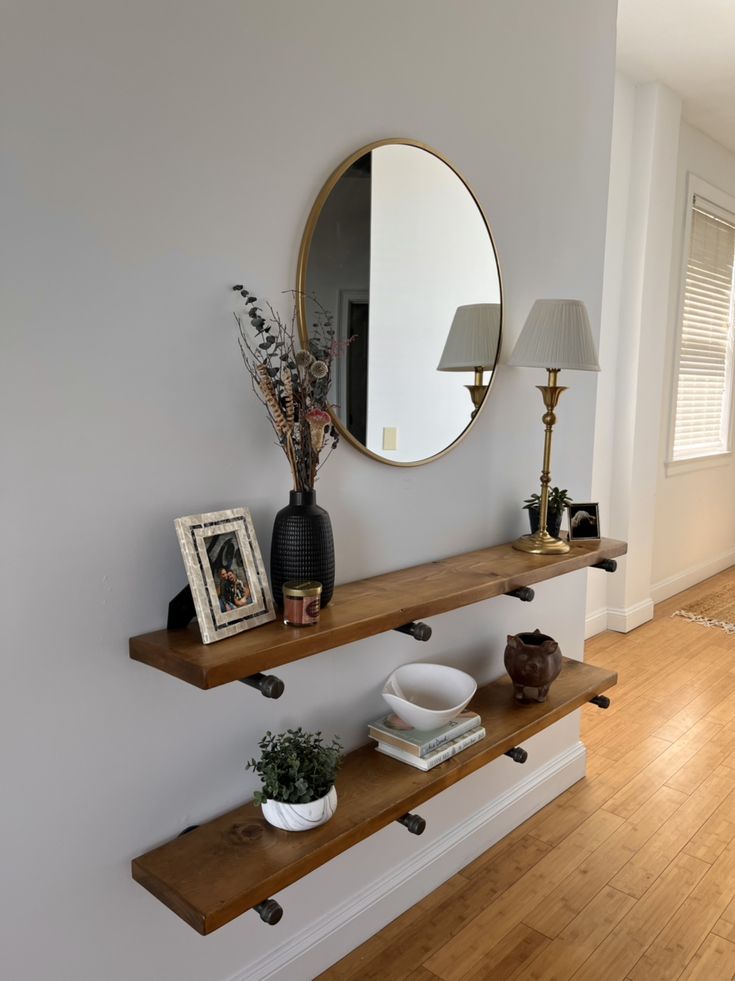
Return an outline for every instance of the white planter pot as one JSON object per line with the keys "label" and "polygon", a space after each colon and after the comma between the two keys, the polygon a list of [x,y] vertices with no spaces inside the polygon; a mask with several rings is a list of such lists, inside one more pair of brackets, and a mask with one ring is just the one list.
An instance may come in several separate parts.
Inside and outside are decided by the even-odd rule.
{"label": "white planter pot", "polygon": [[308,803],[294,804],[284,803],[269,799],[262,806],[263,817],[272,825],[285,831],[305,831],[319,826],[327,822],[333,815],[337,806],[337,794],[336,789],[333,785],[329,792],[323,798]]}

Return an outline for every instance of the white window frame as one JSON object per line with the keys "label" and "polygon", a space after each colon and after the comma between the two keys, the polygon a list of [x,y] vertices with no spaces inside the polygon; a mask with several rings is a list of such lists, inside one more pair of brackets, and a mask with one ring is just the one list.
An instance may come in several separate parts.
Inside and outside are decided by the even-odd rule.
{"label": "white window frame", "polygon": [[684,230],[681,254],[678,301],[676,311],[676,339],[673,362],[669,424],[665,470],[667,477],[698,470],[729,465],[733,458],[733,434],[735,427],[735,378],[730,377],[730,407],[725,451],[707,455],[675,460],[673,456],[678,396],[679,370],[683,328],[683,314],[692,227],[692,214],[695,198],[700,197],[735,217],[735,197],[716,187],[693,173],[688,173],[687,180]]}

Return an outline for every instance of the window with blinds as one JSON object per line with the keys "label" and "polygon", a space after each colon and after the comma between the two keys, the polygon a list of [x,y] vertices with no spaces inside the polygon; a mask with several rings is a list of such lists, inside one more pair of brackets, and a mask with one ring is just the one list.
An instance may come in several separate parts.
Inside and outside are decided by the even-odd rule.
{"label": "window with blinds", "polygon": [[695,194],[692,206],[689,251],[685,277],[676,390],[675,416],[672,461],[680,461],[724,453],[730,449],[730,427],[733,387],[733,271],[735,256],[735,216]]}

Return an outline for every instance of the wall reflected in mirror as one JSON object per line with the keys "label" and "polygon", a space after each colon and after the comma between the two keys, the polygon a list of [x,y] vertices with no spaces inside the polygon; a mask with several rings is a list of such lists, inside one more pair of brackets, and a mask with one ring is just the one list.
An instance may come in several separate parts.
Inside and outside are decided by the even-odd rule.
{"label": "wall reflected in mirror", "polygon": [[307,295],[302,311],[302,331],[316,321],[313,297],[334,315],[337,338],[346,351],[336,362],[332,395],[337,420],[355,443],[389,463],[416,463],[438,455],[462,435],[486,396],[499,351],[501,316],[501,287],[494,247],[486,221],[468,187],[453,169],[433,152],[415,145],[391,142],[365,152],[333,177],[315,208],[303,239],[298,288]]}

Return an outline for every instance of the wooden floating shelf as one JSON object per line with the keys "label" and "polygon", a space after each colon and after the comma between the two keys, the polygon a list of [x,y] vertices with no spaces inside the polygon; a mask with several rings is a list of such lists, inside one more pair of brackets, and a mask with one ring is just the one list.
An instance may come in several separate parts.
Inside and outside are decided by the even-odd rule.
{"label": "wooden floating shelf", "polygon": [[616,673],[567,659],[544,704],[517,705],[513,700],[511,680],[506,676],[478,690],[470,706],[481,715],[487,737],[456,756],[426,773],[376,752],[372,743],[348,754],[337,779],[339,802],[335,816],[326,824],[309,832],[291,833],[272,828],[262,817],[259,809],[250,802],[132,861],[132,877],[201,934],[209,934],[335,857],[565,716],[617,683]]}
{"label": "wooden floating shelf", "polygon": [[160,630],[130,639],[130,657],[203,689],[207,689],[248,677],[266,670],[381,633],[412,621],[440,614],[541,582],[623,555],[628,550],[625,542],[603,539],[593,542],[572,543],[570,552],[564,555],[539,556],[517,551],[509,544],[490,547],[336,587],[331,604],[322,611],[319,625],[307,628],[286,627],[279,620],[209,645],[203,645],[196,624],[181,630]]}

